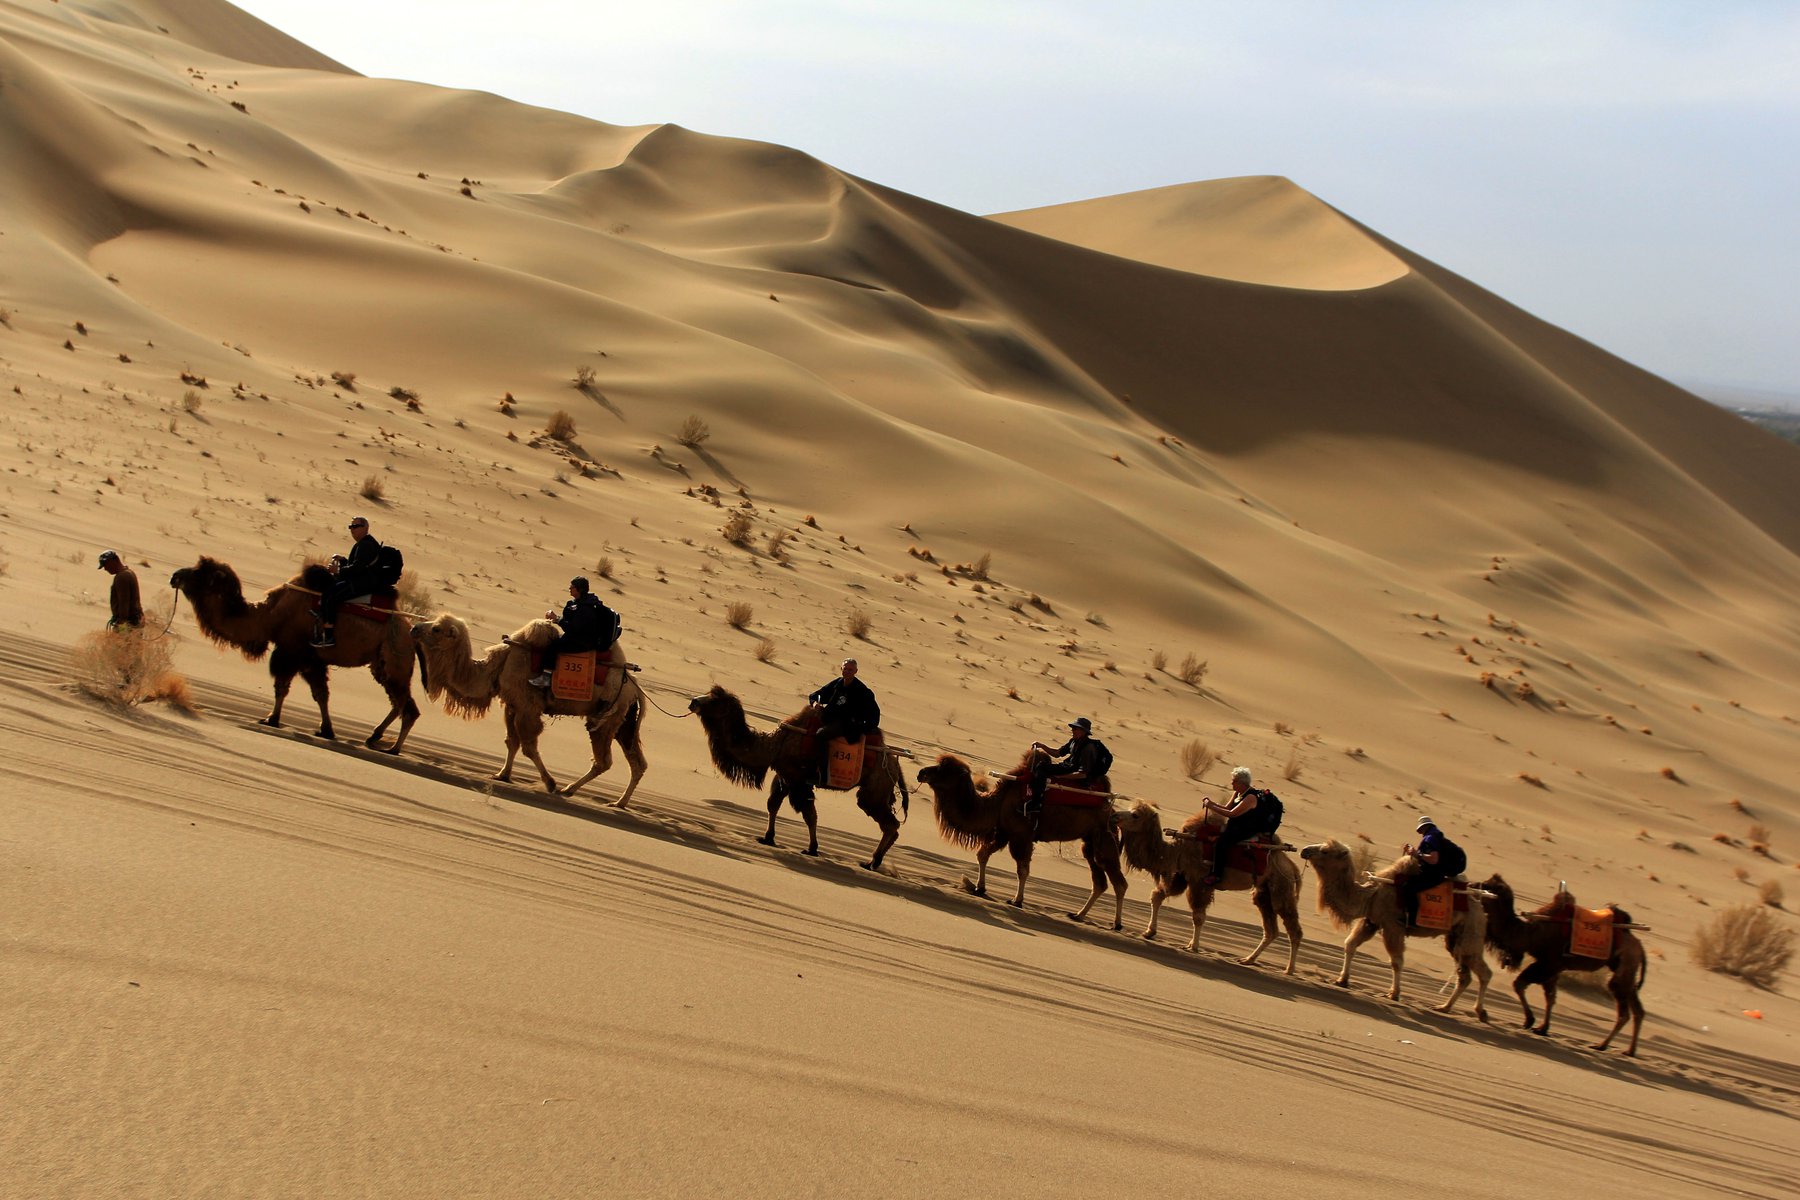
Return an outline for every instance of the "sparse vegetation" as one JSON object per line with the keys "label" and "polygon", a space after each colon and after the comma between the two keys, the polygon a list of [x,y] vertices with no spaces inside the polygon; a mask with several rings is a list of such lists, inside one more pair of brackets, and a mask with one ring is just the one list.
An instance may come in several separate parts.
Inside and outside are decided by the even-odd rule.
{"label": "sparse vegetation", "polygon": [[572,416],[566,410],[557,410],[548,420],[545,427],[545,436],[558,441],[566,441],[573,437],[576,431],[576,425]]}
{"label": "sparse vegetation", "polygon": [[151,701],[164,701],[183,711],[192,712],[196,710],[186,678],[172,668],[173,639],[147,635],[146,630],[166,619],[166,612],[153,617],[147,613],[145,628],[90,633],[81,638],[71,655],[71,670],[75,683],[85,693],[109,705],[124,708]]}
{"label": "sparse vegetation", "polygon": [[776,653],[776,643],[771,639],[763,638],[758,643],[753,652],[757,661],[766,664],[772,662]]}
{"label": "sparse vegetation", "polygon": [[1794,933],[1782,925],[1780,918],[1765,905],[1742,905],[1721,912],[1697,931],[1691,950],[1694,961],[1707,970],[1734,976],[1759,987],[1771,988],[1781,979],[1792,957]]}
{"label": "sparse vegetation", "polygon": [[872,628],[872,616],[865,610],[859,607],[851,610],[846,619],[846,630],[854,637],[858,639],[866,639]]}
{"label": "sparse vegetation", "polygon": [[419,394],[414,390],[396,385],[388,390],[388,394],[391,398],[405,402],[410,404],[419,400]]}
{"label": "sparse vegetation", "polygon": [[691,415],[684,420],[675,437],[679,444],[691,448],[697,448],[711,437],[710,430],[706,422],[697,416]]}
{"label": "sparse vegetation", "polygon": [[598,576],[609,581],[614,579],[615,566],[614,560],[607,556],[601,556],[598,560],[594,569]]}
{"label": "sparse vegetation", "polygon": [[1299,754],[1299,748],[1295,746],[1290,748],[1290,752],[1287,759],[1282,768],[1282,775],[1285,780],[1291,782],[1297,781],[1303,773],[1303,766]]}
{"label": "sparse vegetation", "polygon": [[728,604],[725,611],[727,623],[733,628],[741,631],[746,629],[753,617],[753,606],[747,602],[735,601]]}
{"label": "sparse vegetation", "polygon": [[1521,771],[1517,775],[1518,779],[1530,785],[1538,788],[1547,790],[1546,786],[1539,776],[1526,772]]}
{"label": "sparse vegetation", "polygon": [[1204,678],[1208,670],[1208,661],[1199,659],[1194,653],[1189,653],[1184,658],[1176,675],[1185,685],[1197,687]]}
{"label": "sparse vegetation", "polygon": [[741,509],[734,509],[721,528],[722,536],[731,544],[746,548],[750,545],[753,528],[753,519],[748,511]]}
{"label": "sparse vegetation", "polygon": [[187,389],[183,394],[181,401],[181,409],[189,415],[195,415],[199,413],[203,405],[203,399],[198,391]]}
{"label": "sparse vegetation", "polygon": [[587,391],[593,387],[597,378],[596,371],[592,366],[584,364],[577,368],[573,378],[573,384],[578,390]]}
{"label": "sparse vegetation", "polygon": [[788,543],[793,537],[792,533],[784,529],[777,529],[770,533],[765,542],[765,550],[769,557],[778,562],[787,562],[789,557]]}
{"label": "sparse vegetation", "polygon": [[428,616],[433,614],[435,598],[416,571],[408,568],[402,572],[396,585],[396,590],[399,604],[402,609],[415,615]]}
{"label": "sparse vegetation", "polygon": [[1766,906],[1776,908],[1782,908],[1785,896],[1784,891],[1778,881],[1771,879],[1763,882],[1758,888],[1759,900]]}
{"label": "sparse vegetation", "polygon": [[1184,774],[1191,779],[1200,779],[1208,769],[1218,761],[1218,755],[1205,741],[1195,738],[1184,744],[1181,750],[1181,761]]}
{"label": "sparse vegetation", "polygon": [[383,502],[385,498],[385,486],[380,476],[371,474],[365,479],[359,490],[359,495],[363,498],[375,502]]}
{"label": "sparse vegetation", "polygon": [[1153,671],[1161,672],[1166,669],[1168,661],[1168,656],[1166,651],[1158,650],[1152,653],[1150,664]]}
{"label": "sparse vegetation", "polygon": [[357,377],[355,372],[333,371],[330,376],[333,382],[345,390],[352,392],[356,391],[355,382]]}

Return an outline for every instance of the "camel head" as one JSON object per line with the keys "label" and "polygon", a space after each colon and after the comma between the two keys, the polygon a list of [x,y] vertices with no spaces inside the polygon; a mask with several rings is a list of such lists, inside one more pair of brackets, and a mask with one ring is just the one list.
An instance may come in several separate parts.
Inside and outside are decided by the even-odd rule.
{"label": "camel head", "polygon": [[445,612],[433,620],[420,622],[412,626],[411,634],[415,647],[425,650],[428,654],[449,651],[461,651],[466,657],[471,641],[467,626],[463,620]]}
{"label": "camel head", "polygon": [[1330,867],[1338,867],[1347,871],[1351,862],[1351,853],[1349,848],[1333,839],[1328,839],[1326,842],[1302,847],[1299,853],[1302,860],[1313,864],[1315,870]]}
{"label": "camel head", "polygon": [[177,569],[171,576],[170,583],[193,603],[208,597],[242,599],[242,586],[233,569],[226,563],[203,555],[193,567]]}
{"label": "camel head", "polygon": [[1138,801],[1125,810],[1115,812],[1117,835],[1128,866],[1133,869],[1156,873],[1167,857],[1162,831],[1162,824],[1158,808],[1146,801]]}
{"label": "camel head", "polygon": [[943,787],[963,784],[972,787],[972,771],[968,764],[952,755],[945,754],[935,763],[922,767],[918,774],[918,781],[936,791]]}
{"label": "camel head", "polygon": [[689,712],[699,716],[705,726],[724,728],[747,724],[742,704],[735,695],[718,685],[714,685],[706,694],[691,698],[688,706]]}
{"label": "camel head", "polygon": [[749,727],[741,700],[720,686],[714,685],[706,694],[691,698],[688,706],[689,712],[699,717],[707,737],[709,752],[717,769],[729,780],[742,786],[760,787],[771,765],[765,741],[759,751],[757,738]]}
{"label": "camel head", "polygon": [[1118,825],[1122,835],[1130,835],[1146,833],[1160,834],[1161,820],[1159,811],[1154,804],[1146,801],[1138,801],[1129,808],[1118,813]]}

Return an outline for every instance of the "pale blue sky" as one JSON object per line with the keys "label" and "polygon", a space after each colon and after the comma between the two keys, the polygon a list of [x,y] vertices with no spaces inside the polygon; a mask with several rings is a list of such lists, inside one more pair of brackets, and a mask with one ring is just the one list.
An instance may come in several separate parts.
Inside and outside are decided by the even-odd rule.
{"label": "pale blue sky", "polygon": [[962,0],[658,0],[654,3],[558,0],[243,0],[239,6],[362,73],[477,89],[618,124],[664,123],[795,146],[847,171],[973,212],[995,212],[1235,175],[1282,174],[1364,223],[1541,316],[1673,380],[1800,392],[1800,6],[1788,0],[1670,0],[1213,3],[1209,0]]}

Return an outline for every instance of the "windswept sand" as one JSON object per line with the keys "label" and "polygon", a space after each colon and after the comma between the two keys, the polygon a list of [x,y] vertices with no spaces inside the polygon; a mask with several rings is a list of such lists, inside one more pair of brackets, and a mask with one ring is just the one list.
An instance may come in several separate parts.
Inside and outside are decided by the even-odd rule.
{"label": "windswept sand", "polygon": [[[0,2],[0,387],[0,662],[6,1129],[0,1188],[6,1195],[1015,1194],[1272,1188],[1341,1194],[1791,1195],[1800,1004],[1694,967],[1687,948],[1709,917],[1792,883],[1800,837],[1800,452],[1393,245],[1284,179],[1220,180],[983,219],[848,176],[798,151],[666,127],[614,127],[477,94],[361,77],[221,2]],[[1133,875],[1124,934],[1064,918],[1087,893],[1080,859],[1044,849],[1023,912],[962,894],[970,857],[940,839],[923,792],[881,874],[859,871],[876,829],[844,796],[823,798],[822,858],[807,859],[791,812],[765,849],[761,798],[718,777],[683,699],[720,682],[769,726],[850,655],[879,694],[892,741],[998,768],[1084,714],[1117,754],[1116,785],[1182,818],[1241,761],[1285,797],[1290,841],[1366,840],[1385,861],[1426,813],[1533,902],[1564,879],[1584,902],[1617,901],[1652,928],[1642,1056],[1588,1053],[1611,1011],[1595,991],[1566,987],[1548,1040],[1520,1032],[1508,974],[1496,971],[1490,1023],[1432,1013],[1449,960],[1415,939],[1398,1004],[1384,999],[1381,953],[1364,949],[1349,991],[1332,988],[1341,938],[1304,895],[1300,972],[1232,964],[1253,942],[1245,897],[1220,897],[1198,956],[1185,955],[1185,904],[1145,946],[1147,879]],[[359,747],[384,707],[366,672],[333,673],[337,745],[319,743],[304,685],[270,732],[267,669],[205,642],[183,603],[169,632],[200,711],[108,708],[75,687],[69,651],[106,617],[100,547],[125,554],[162,629],[171,570],[215,554],[261,592],[341,546],[354,511],[402,548],[433,600],[494,642],[589,574],[620,611],[649,695],[648,773],[628,813],[610,809],[621,767],[572,802],[485,781],[501,756],[500,715],[465,724],[429,706],[400,760]],[[563,722],[544,741],[559,779],[584,768],[586,738]],[[1180,765],[1193,740],[1223,756],[1198,783]],[[753,520],[748,548],[719,536],[738,509]]]}

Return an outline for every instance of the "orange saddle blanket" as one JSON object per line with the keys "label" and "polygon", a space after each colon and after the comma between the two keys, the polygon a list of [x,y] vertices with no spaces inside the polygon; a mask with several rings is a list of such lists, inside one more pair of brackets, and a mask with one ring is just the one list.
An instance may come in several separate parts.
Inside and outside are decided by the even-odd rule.
{"label": "orange saddle blanket", "polygon": [[1418,912],[1413,924],[1415,928],[1438,931],[1448,931],[1454,923],[1455,914],[1469,912],[1469,895],[1464,887],[1445,881],[1420,893],[1418,897]]}
{"label": "orange saddle blanket", "polygon": [[886,745],[881,730],[872,730],[853,743],[842,738],[832,739],[828,756],[826,778],[823,785],[827,790],[852,790],[858,787],[867,769],[874,765]]}
{"label": "orange saddle blanket", "polygon": [[573,703],[591,703],[606,679],[612,664],[598,662],[598,651],[559,654],[552,674],[550,694],[556,699]]}
{"label": "orange saddle blanket", "polygon": [[1589,910],[1577,906],[1572,909],[1570,920],[1570,955],[1605,961],[1611,958],[1615,917],[1611,909]]}

